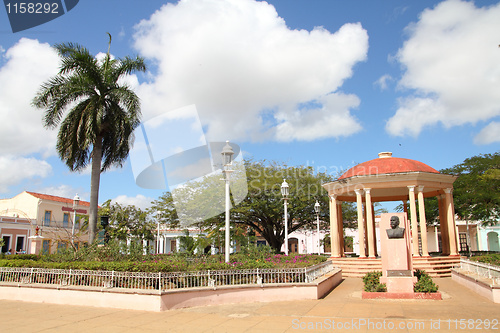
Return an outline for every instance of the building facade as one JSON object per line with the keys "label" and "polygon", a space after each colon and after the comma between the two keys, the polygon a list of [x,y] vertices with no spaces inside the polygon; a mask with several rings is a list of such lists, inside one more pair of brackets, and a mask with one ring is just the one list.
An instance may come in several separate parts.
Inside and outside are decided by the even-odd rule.
{"label": "building facade", "polygon": [[12,198],[0,199],[0,234],[6,244],[2,248],[2,253],[38,253],[42,251],[46,253],[53,253],[63,248],[73,245],[77,248],[88,241],[88,235],[80,229],[82,218],[88,215],[89,202],[81,201],[74,208],[74,199],[65,198],[46,194],[25,191]]}

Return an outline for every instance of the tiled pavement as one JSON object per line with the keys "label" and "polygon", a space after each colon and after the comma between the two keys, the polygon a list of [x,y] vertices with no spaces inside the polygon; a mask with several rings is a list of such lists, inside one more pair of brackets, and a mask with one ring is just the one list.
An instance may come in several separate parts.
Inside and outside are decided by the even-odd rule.
{"label": "tiled pavement", "polygon": [[55,305],[44,303],[32,303],[0,300],[0,332],[158,332],[293,332],[312,331],[345,332],[500,332],[500,304],[496,304],[474,293],[448,278],[435,279],[443,296],[443,301],[421,300],[361,300],[362,279],[347,278],[324,299],[289,302],[255,303],[236,304],[154,312],[123,310],[103,308]]}

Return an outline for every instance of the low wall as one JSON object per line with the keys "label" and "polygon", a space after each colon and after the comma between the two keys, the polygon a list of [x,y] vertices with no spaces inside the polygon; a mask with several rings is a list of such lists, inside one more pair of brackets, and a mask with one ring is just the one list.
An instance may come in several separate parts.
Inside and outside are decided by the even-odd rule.
{"label": "low wall", "polygon": [[487,280],[466,273],[457,269],[452,269],[452,280],[457,282],[472,290],[478,294],[489,299],[490,300],[495,303],[500,303],[500,286],[496,286],[489,284]]}
{"label": "low wall", "polygon": [[250,302],[261,302],[318,299],[323,297],[342,281],[342,272],[338,268],[311,283],[287,284],[246,285],[228,286],[213,288],[194,288],[163,291],[147,291],[106,288],[79,287],[44,285],[33,285],[1,282],[0,287],[0,299],[45,303],[88,306],[151,311],[161,311],[188,307]]}

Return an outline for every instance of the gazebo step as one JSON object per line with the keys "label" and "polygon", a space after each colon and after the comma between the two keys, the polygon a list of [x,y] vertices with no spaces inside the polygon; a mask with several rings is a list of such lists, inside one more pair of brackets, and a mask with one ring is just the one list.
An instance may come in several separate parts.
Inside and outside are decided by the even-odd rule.
{"label": "gazebo step", "polygon": [[[362,277],[367,273],[373,271],[382,271],[382,262],[381,258],[343,258],[330,258],[334,266],[341,267],[343,276],[350,277]],[[442,257],[425,257],[427,258],[417,257],[413,257],[413,265],[414,269],[418,269],[425,270],[432,278],[443,277],[451,277],[451,268],[460,265],[460,257],[451,257],[446,256]]]}

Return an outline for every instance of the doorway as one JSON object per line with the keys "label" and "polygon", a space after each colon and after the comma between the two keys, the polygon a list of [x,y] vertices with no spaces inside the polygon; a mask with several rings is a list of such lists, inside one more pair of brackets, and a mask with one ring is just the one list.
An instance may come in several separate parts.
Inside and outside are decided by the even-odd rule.
{"label": "doorway", "polygon": [[3,236],[4,244],[2,247],[1,252],[3,253],[7,253],[10,248],[10,246],[11,236]]}
{"label": "doorway", "polygon": [[491,251],[500,251],[500,250],[498,234],[499,233],[491,231],[493,232],[488,232],[487,236],[488,246],[488,250]]}

